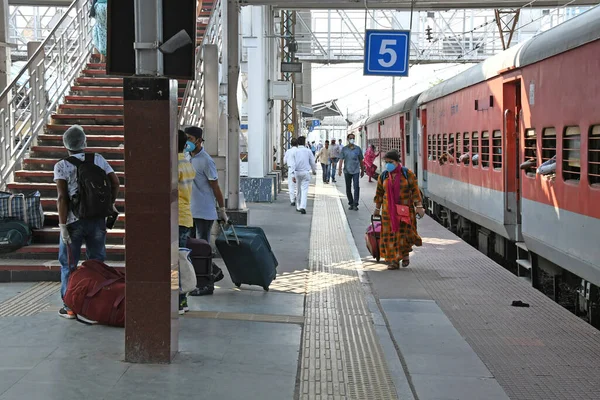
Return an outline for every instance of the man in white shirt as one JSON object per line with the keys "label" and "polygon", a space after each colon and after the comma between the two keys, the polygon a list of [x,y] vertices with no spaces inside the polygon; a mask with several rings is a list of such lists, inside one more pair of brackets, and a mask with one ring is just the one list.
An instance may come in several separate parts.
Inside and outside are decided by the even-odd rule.
{"label": "man in white shirt", "polygon": [[337,164],[339,160],[339,158],[341,154],[341,146],[337,144],[336,143],[336,139],[332,139],[329,151],[330,163],[330,173],[332,182],[336,182],[335,176],[337,168]]}
{"label": "man in white shirt", "polygon": [[302,214],[306,214],[307,197],[309,185],[311,177],[310,173],[316,174],[316,167],[314,155],[311,150],[305,147],[306,139],[305,137],[299,137],[298,140],[299,149],[293,154],[292,161],[290,165],[290,170],[293,175],[292,181],[297,184],[297,211]]}
{"label": "man in white shirt", "polygon": [[288,165],[288,186],[291,206],[296,206],[296,184],[293,179],[293,175],[289,167],[294,154],[298,149],[298,140],[295,138],[291,138],[291,148],[286,151],[284,155],[284,164]]}

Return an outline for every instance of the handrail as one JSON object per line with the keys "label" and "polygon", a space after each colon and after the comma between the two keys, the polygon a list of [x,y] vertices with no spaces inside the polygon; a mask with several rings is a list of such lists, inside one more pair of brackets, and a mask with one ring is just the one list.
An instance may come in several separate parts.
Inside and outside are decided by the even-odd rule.
{"label": "handrail", "polygon": [[91,48],[91,25],[89,19],[90,2],[86,0],[74,0],[57,24],[28,60],[22,69],[0,95],[0,189],[4,189],[14,172],[28,152],[31,145],[35,144],[38,134],[42,131],[50,116],[62,101],[72,82],[88,60]]}
{"label": "handrail", "polygon": [[216,0],[213,5],[213,10],[206,28],[202,44],[196,50],[195,76],[193,80],[188,81],[184,95],[178,119],[180,126],[190,126],[188,125],[202,126],[204,121],[204,85],[203,62],[203,54],[202,50],[204,44],[217,44],[219,51],[219,60],[221,60],[223,47],[222,36],[223,24],[222,26],[221,0]]}

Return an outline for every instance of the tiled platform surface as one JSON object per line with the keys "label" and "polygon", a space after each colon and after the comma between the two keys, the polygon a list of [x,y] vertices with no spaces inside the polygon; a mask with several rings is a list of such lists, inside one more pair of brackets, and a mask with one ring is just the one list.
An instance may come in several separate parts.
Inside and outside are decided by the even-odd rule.
{"label": "tiled platform surface", "polygon": [[[419,232],[425,244],[411,254],[410,268],[387,272],[384,265],[375,263],[368,255],[364,245],[364,233],[369,221],[375,185],[363,179],[361,183],[361,211],[346,211],[358,248],[366,261],[364,266],[375,294],[379,299],[392,331],[394,324],[400,327],[420,323],[424,326],[436,326],[442,316],[431,314],[429,308],[435,309],[434,302],[484,363],[511,399],[527,400],[568,399],[600,399],[600,332],[494,262],[427,217],[419,222]],[[407,364],[414,386],[418,385],[417,369],[410,371],[412,345],[406,331],[399,330],[393,335]],[[455,346],[435,347],[446,336],[442,334],[439,338],[421,336],[424,341],[429,341],[431,351],[440,353],[428,363],[433,371],[453,359],[439,356]],[[397,315],[398,307],[408,307],[408,300],[421,307],[422,321],[406,320],[407,316]],[[511,307],[512,300],[521,300],[530,304],[530,308]],[[439,398],[439,394],[435,394],[425,391],[418,392],[421,399],[428,397]],[[449,389],[461,381],[455,378],[444,382]],[[338,183],[339,196],[344,198],[344,186]],[[455,364],[455,376],[465,368]],[[429,380],[429,387],[435,386],[436,380]]]}

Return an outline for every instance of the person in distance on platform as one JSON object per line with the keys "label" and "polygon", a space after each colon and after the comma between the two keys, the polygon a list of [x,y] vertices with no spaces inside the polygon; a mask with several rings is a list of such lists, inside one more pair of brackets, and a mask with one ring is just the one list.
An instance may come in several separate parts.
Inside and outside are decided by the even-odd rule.
{"label": "person in distance on platform", "polygon": [[90,13],[95,20],[95,24],[92,33],[92,40],[94,47],[100,58],[100,63],[106,62],[107,40],[107,0],[93,0],[91,7],[92,9]]}
{"label": "person in distance on platform", "polygon": [[299,137],[298,140],[299,149],[293,154],[292,161],[290,165],[290,171],[292,171],[293,176],[293,180],[297,187],[297,211],[302,214],[306,214],[307,196],[311,177],[310,172],[316,175],[316,166],[314,157],[311,150],[305,147],[306,137]]}
{"label": "person in distance on platform", "polygon": [[329,142],[327,139],[324,146],[317,154],[317,162],[321,163],[323,175],[322,178],[324,183],[328,184],[330,180],[330,176],[329,171],[330,161]]}
{"label": "person in distance on platform", "polygon": [[[178,203],[179,247],[183,248],[187,246],[187,241],[190,236],[194,223],[191,208],[192,187],[196,172],[191,164],[185,157],[185,150],[188,149],[187,142],[187,137],[184,131],[178,130]],[[184,293],[180,293],[179,298],[179,315],[189,311],[187,295]]]}
{"label": "person in distance on platform", "polygon": [[[58,192],[57,205],[59,219],[60,239],[58,259],[61,265],[61,298],[64,298],[71,270],[77,267],[80,257],[83,241],[86,245],[86,258],[104,262],[106,255],[106,217],[87,217],[81,214],[75,215],[75,205],[78,200],[83,201],[79,191],[79,178],[76,163],[81,162],[86,162],[86,136],[81,126],[73,125],[63,134],[63,144],[70,154],[68,158],[58,161],[54,167],[54,179],[56,183]],[[105,172],[110,183],[112,207],[116,212],[114,203],[119,191],[119,180],[109,163],[99,154],[94,154],[93,163]],[[64,304],[58,314],[63,318],[72,319],[76,318],[75,314]],[[81,178],[97,179],[89,173],[81,174]],[[98,210],[87,210],[93,215],[99,215]],[[88,161],[91,163],[92,154],[90,154]]]}
{"label": "person in distance on platform", "polygon": [[288,165],[288,187],[290,199],[291,206],[296,206],[297,196],[297,190],[295,181],[293,179],[293,175],[289,168],[293,155],[298,149],[298,140],[295,138],[291,138],[291,147],[285,152],[284,157],[284,164]]}
{"label": "person in distance on platform", "polygon": [[376,151],[376,147],[372,143],[369,147],[365,153],[364,157],[365,169],[367,174],[369,178],[369,182],[372,182],[372,178],[373,178],[377,168],[374,163],[374,161],[377,157],[379,155]]}
{"label": "person in distance on platform", "polygon": [[331,177],[331,181],[335,183],[336,182],[335,175],[336,177],[337,166],[341,152],[341,146],[337,144],[335,139],[332,139],[329,151],[330,161]]}
{"label": "person in distance on platform", "polygon": [[385,169],[378,178],[376,194],[374,200],[376,207],[374,211],[375,216],[381,216],[380,254],[389,264],[388,269],[392,270],[399,269],[401,261],[403,267],[407,267],[409,263],[409,254],[412,250],[413,245],[422,246],[422,241],[417,232],[416,215],[423,216],[425,211],[422,204],[422,200],[416,177],[413,172],[401,165],[399,152],[395,149],[385,153]]}
{"label": "person in distance on platform", "polygon": [[[365,168],[363,160],[363,154],[361,148],[355,144],[355,135],[351,133],[347,137],[349,144],[343,148],[341,152],[338,173],[340,177],[344,171],[346,187],[346,192],[348,201],[349,209],[358,211],[360,188],[359,180],[364,176]],[[354,195],[352,192],[352,184],[354,187]]]}
{"label": "person in distance on platform", "polygon": [[[195,176],[192,187],[191,209],[196,229],[196,238],[205,240],[210,243],[210,234],[215,220],[227,222],[229,220],[225,208],[223,195],[218,182],[218,176],[216,166],[210,155],[202,148],[203,138],[203,130],[199,127],[191,126],[184,129],[184,131],[187,136],[186,150],[190,156],[190,161],[195,171]],[[214,282],[211,282],[205,286],[196,289],[189,294],[192,296],[199,296],[213,294],[214,288]]]}

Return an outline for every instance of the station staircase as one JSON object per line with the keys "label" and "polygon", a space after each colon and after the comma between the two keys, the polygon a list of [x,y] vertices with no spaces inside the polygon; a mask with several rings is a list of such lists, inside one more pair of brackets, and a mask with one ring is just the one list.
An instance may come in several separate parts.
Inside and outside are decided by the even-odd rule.
{"label": "station staircase", "polygon": [[[58,227],[57,196],[56,185],[53,180],[53,169],[56,162],[69,155],[61,142],[64,131],[73,124],[81,125],[87,136],[87,152],[99,153],[104,156],[115,171],[121,183],[119,195],[116,201],[116,206],[120,214],[114,229],[107,230],[106,260],[111,266],[120,267],[124,266],[125,250],[124,242],[126,217],[125,196],[126,186],[124,148],[123,79],[107,76],[105,64],[93,62],[93,57],[88,55],[88,61],[73,82],[70,88],[31,147],[28,153],[21,161],[21,168],[13,172],[13,182],[5,184],[5,190],[14,193],[30,193],[39,191],[45,218],[43,229],[34,230],[32,244],[9,254],[0,254],[0,281],[19,281],[56,280],[60,279],[60,266],[58,262],[60,231]],[[198,19],[197,32],[197,46],[201,46],[213,5],[204,3]],[[179,81],[178,92],[178,100],[180,109],[186,91],[187,81]],[[85,259],[85,245],[82,250],[81,260]]]}

